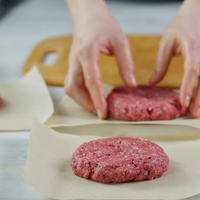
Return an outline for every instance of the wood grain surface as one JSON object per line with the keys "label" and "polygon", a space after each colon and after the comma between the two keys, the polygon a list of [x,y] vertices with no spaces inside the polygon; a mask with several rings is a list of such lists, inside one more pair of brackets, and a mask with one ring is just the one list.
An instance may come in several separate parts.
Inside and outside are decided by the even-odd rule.
{"label": "wood grain surface", "polygon": [[[72,41],[72,36],[70,35],[63,36],[49,39],[40,42],[34,47],[30,55],[24,65],[22,72],[24,74],[30,70],[32,66],[37,65],[45,80],[49,85],[63,86],[65,77],[68,69],[68,57]],[[147,84],[150,76],[154,68],[157,53],[160,39],[160,35],[128,35],[129,40],[133,59],[135,64],[135,74],[138,84]],[[117,65],[114,57],[102,55],[100,57],[100,66],[101,76],[102,82],[108,83],[114,85],[122,85],[123,83],[121,79],[119,74]],[[166,76],[159,84],[159,86],[174,88],[180,87],[183,71],[183,58],[179,56],[173,58]],[[58,56],[55,62],[52,66],[46,66],[41,62],[46,54],[52,52],[57,52]]]}

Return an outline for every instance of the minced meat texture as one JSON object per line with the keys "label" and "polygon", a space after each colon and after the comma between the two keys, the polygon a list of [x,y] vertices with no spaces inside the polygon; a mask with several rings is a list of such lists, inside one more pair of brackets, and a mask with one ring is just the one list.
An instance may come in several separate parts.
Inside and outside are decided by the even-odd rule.
{"label": "minced meat texture", "polygon": [[94,140],[83,144],[77,148],[72,157],[71,164],[72,169],[75,174],[76,175],[87,179],[91,179],[98,182],[107,183],[121,183],[125,182],[134,181],[151,180],[159,177],[168,170],[169,159],[161,147],[154,143],[144,139],[138,138],[118,137],[113,138],[109,138]]}
{"label": "minced meat texture", "polygon": [[179,94],[170,89],[166,88],[159,87],[139,86],[136,88],[131,88],[124,86],[114,88],[107,98],[108,108],[108,116],[110,119],[117,120],[136,121],[159,120],[169,120],[183,116],[187,114],[187,109],[182,107],[179,100]]}

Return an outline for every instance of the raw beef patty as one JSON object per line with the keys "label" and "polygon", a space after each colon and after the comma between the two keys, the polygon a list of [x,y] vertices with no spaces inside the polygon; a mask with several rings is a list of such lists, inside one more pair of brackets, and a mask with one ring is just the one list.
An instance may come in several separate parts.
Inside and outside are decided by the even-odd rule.
{"label": "raw beef patty", "polygon": [[151,180],[160,177],[168,169],[169,159],[161,147],[154,143],[147,140],[138,138],[117,137],[115,138],[109,138],[94,140],[83,144],[77,148],[72,157],[71,164],[72,170],[76,175],[87,179],[91,179],[98,182],[107,183],[120,183],[132,181]]}
{"label": "raw beef patty", "polygon": [[182,116],[186,115],[187,109],[182,107],[179,101],[179,94],[170,89],[166,88],[156,87],[143,86],[139,86],[136,88],[129,88],[124,86],[114,88],[107,98],[108,108],[108,117],[115,120],[139,121],[154,120],[168,120],[176,118]]}

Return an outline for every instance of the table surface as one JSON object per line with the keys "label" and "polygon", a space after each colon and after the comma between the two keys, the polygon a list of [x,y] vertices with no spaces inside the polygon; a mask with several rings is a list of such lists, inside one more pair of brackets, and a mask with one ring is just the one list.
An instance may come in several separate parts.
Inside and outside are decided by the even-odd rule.
{"label": "table surface", "polygon": [[[64,3],[64,1],[46,0],[25,0],[9,12],[0,22],[0,84],[5,84],[13,82],[21,77],[21,68],[26,58],[29,54],[33,46],[40,40],[50,37],[72,33],[73,31],[73,25],[67,7]],[[40,194],[25,182],[23,175],[23,170],[26,159],[27,146],[28,146],[29,131],[22,132],[0,132],[0,199],[5,200],[45,200],[46,198]],[[170,2],[170,3],[163,2],[159,3],[157,2],[125,1],[109,0],[107,3],[112,13],[122,27],[125,33],[146,34],[161,34],[164,30],[170,20],[175,14],[181,3]],[[57,102],[63,94],[63,87],[49,87],[52,96],[55,102]],[[200,196],[190,198],[190,200],[195,200],[200,199]]]}

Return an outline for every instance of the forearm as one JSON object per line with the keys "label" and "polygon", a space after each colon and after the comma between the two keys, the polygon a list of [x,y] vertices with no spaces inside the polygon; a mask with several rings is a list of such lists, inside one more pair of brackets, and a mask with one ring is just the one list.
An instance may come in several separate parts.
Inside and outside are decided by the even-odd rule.
{"label": "forearm", "polygon": [[70,10],[73,21],[76,29],[77,26],[84,25],[85,22],[89,20],[89,18],[94,17],[92,16],[99,17],[97,16],[101,17],[101,16],[109,14],[109,11],[104,0],[66,0],[67,3]]}
{"label": "forearm", "polygon": [[104,0],[66,0],[67,3],[69,7],[73,17],[82,16],[89,13],[101,13],[102,10],[107,10],[107,8],[106,4]]}

